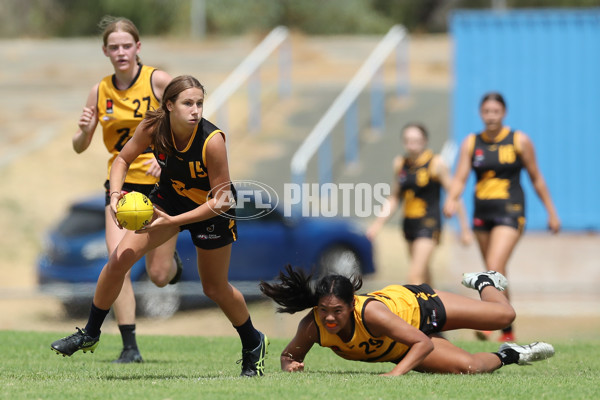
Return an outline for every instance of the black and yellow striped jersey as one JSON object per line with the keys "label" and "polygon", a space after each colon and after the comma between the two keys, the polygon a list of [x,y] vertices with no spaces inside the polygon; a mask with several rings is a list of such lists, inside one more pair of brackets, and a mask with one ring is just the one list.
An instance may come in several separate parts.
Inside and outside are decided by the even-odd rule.
{"label": "black and yellow striped jersey", "polygon": [[440,202],[441,184],[435,175],[432,170],[432,162],[434,155],[431,150],[425,150],[413,163],[405,158],[402,167],[397,175],[397,180],[401,191],[400,195],[403,202],[404,218],[415,219],[428,217],[440,221]]}
{"label": "black and yellow striped jersey", "polygon": [[354,331],[351,339],[345,343],[338,335],[329,333],[325,328],[319,318],[317,307],[313,308],[313,314],[319,333],[319,344],[323,347],[329,347],[340,357],[350,360],[370,362],[398,362],[408,350],[408,346],[402,343],[397,342],[386,336],[374,337],[364,324],[364,312],[366,304],[370,301],[379,301],[386,305],[389,310],[411,325],[418,329],[420,328],[420,308],[415,293],[400,285],[390,285],[380,290],[363,295],[355,295],[354,314]]}
{"label": "black and yellow striped jersey", "polygon": [[225,139],[225,134],[210,122],[203,118],[198,124],[184,149],[174,149],[174,154],[170,155],[155,152],[155,156],[162,169],[159,184],[160,188],[176,195],[168,198],[178,203],[180,208],[188,210],[195,208],[209,200],[212,196],[210,182],[206,164],[206,144],[215,135],[221,134]]}
{"label": "black and yellow striped jersey", "polygon": [[[97,101],[98,119],[103,129],[103,137],[104,143],[111,156],[108,162],[108,177],[113,161],[130,138],[148,110],[159,108],[160,102],[153,91],[151,79],[155,68],[140,65],[138,74],[128,88],[124,90],[117,89],[114,80],[114,74],[103,78],[98,87],[98,97]],[[130,166],[125,182],[136,184],[154,184],[158,180],[154,177],[146,174],[149,166],[143,164],[154,157],[151,149],[147,149],[144,153],[140,154]]]}
{"label": "black and yellow striped jersey", "polygon": [[524,196],[520,181],[521,171],[524,165],[520,156],[521,151],[518,133],[508,127],[504,127],[497,137],[492,141],[485,133],[471,134],[468,139],[471,150],[471,163],[476,175],[475,198],[475,214],[480,217],[494,217],[507,214],[514,215],[524,215]]}

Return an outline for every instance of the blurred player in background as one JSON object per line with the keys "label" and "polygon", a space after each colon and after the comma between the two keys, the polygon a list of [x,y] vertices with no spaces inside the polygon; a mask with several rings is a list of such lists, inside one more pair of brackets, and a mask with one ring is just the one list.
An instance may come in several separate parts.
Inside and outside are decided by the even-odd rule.
{"label": "blurred player in background", "polygon": [[[473,228],[487,269],[497,271],[506,276],[508,260],[522,234],[525,224],[525,200],[520,181],[521,168],[526,169],[535,190],[548,213],[548,227],[554,234],[560,231],[560,221],[545,181],[537,164],[534,147],[528,135],[502,124],[507,110],[505,100],[501,94],[493,92],[484,95],[480,104],[480,114],[485,126],[481,133],[471,134],[463,141],[455,174],[444,207],[444,215],[451,216],[456,212],[459,200],[471,170],[475,171],[476,179],[474,202]],[[514,337],[512,326],[506,326],[499,341],[513,341]],[[482,339],[486,339],[490,332],[481,332],[477,335]]]}
{"label": "blurred player in background", "polygon": [[[439,241],[441,226],[441,207],[440,202],[441,188],[449,189],[451,178],[447,167],[440,156],[435,154],[428,147],[428,133],[423,125],[416,123],[409,123],[402,130],[402,138],[406,154],[394,158],[394,178],[392,195],[388,197],[385,209],[380,217],[367,229],[367,235],[372,241],[386,221],[391,217],[398,207],[399,203],[403,201],[403,221],[402,225],[404,236],[408,244],[410,260],[407,282],[411,284],[432,283],[429,265],[434,250]],[[459,221],[461,230],[461,240],[463,244],[469,244],[472,240],[472,233],[468,225],[465,211],[461,204],[458,210]]]}
{"label": "blurred player in background", "polygon": [[[137,126],[141,122],[146,111],[158,108],[164,89],[172,78],[165,72],[142,64],[139,56],[141,45],[138,31],[133,22],[124,18],[106,17],[98,24],[103,30],[103,42],[102,51],[109,59],[114,69],[114,74],[105,77],[91,89],[85,106],[78,122],[79,128],[73,139],[73,148],[78,153],[82,153],[89,147],[98,123],[102,126],[104,144],[110,154],[108,165],[108,175],[116,157],[133,134]],[[123,349],[116,363],[143,362],[136,342],[135,319],[136,302],[129,272],[123,283],[121,292],[114,305],[114,311],[123,342]],[[181,262],[175,250],[176,236],[162,246],[146,254],[146,269],[151,280],[159,287],[176,282],[181,273]],[[147,149],[135,159],[130,168],[122,188],[124,192],[137,191],[149,196],[162,171],[154,156],[151,149]],[[109,256],[126,233],[113,222],[110,212],[109,179],[105,181],[106,196],[106,209],[105,216],[106,240]]]}
{"label": "blurred player in background", "polygon": [[204,293],[218,305],[237,331],[242,343],[241,376],[253,377],[263,375],[268,338],[253,326],[245,300],[241,292],[229,283],[228,276],[232,244],[237,240],[237,227],[235,219],[235,190],[230,178],[224,133],[202,117],[205,89],[195,77],[181,76],[173,79],[165,88],[163,101],[156,111],[148,111],[133,136],[114,161],[110,176],[110,216],[115,221],[116,204],[122,196],[122,185],[130,166],[151,144],[162,169],[160,180],[149,196],[155,207],[155,215],[152,221],[139,231],[127,231],[100,274],[86,328],[52,343],[50,348],[67,357],[79,350],[94,351],[100,339],[100,327],[119,293],[120,287],[128,271],[143,255],[163,244],[172,241],[181,230],[188,230],[197,251],[197,266]]}
{"label": "blurred player in background", "polygon": [[515,317],[515,312],[508,300],[501,292],[508,282],[500,273],[486,272],[463,274],[463,285],[478,290],[481,301],[447,292],[434,290],[428,285],[392,285],[364,295],[356,295],[362,284],[360,277],[349,278],[339,275],[328,275],[315,282],[301,270],[295,270],[290,265],[279,276],[279,282],[274,283],[260,282],[261,291],[280,305],[278,312],[294,313],[310,308],[309,312],[299,323],[296,335],[281,353],[281,369],[290,372],[304,371],[305,366],[304,359],[314,344],[330,348],[343,359],[368,362],[389,362],[396,365],[385,376],[403,375],[412,370],[433,373],[472,374],[492,372],[505,365],[514,364],[522,365],[554,356],[554,349],[550,344],[538,342],[523,346],[512,343],[503,343],[497,352],[469,353],[440,336],[440,332],[458,329],[495,329],[509,324]]}

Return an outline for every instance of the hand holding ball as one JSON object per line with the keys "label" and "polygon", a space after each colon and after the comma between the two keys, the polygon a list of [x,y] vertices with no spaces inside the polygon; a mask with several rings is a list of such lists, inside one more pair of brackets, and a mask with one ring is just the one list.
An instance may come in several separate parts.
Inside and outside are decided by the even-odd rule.
{"label": "hand holding ball", "polygon": [[126,194],[118,201],[117,206],[116,218],[121,226],[129,230],[137,230],[141,229],[151,221],[154,213],[154,209],[151,201],[144,194],[137,192],[131,192]]}

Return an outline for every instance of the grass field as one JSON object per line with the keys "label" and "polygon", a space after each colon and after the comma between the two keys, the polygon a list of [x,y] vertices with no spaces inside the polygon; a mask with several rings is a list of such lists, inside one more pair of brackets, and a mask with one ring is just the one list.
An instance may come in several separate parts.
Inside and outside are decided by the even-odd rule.
{"label": "grass field", "polygon": [[[2,362],[0,366],[0,398],[13,399],[276,399],[393,399],[397,398],[436,399],[593,399],[599,394],[600,370],[599,341],[553,343],[557,352],[554,358],[527,366],[508,365],[492,374],[472,376],[432,375],[412,372],[405,376],[393,378],[378,376],[391,368],[391,364],[372,364],[344,361],[327,349],[313,348],[306,360],[307,369],[304,373],[288,374],[279,370],[279,353],[287,341],[281,339],[271,340],[266,376],[258,379],[238,378],[240,367],[235,363],[240,356],[240,344],[237,338],[177,336],[139,336],[138,341],[144,349],[145,363],[133,365],[116,365],[109,363],[120,351],[120,336],[103,334],[101,344],[95,353],[77,353],[70,358],[57,356],[48,345],[62,335],[54,333],[0,331],[0,351]],[[457,343],[469,351],[495,351],[498,344],[482,342]]]}

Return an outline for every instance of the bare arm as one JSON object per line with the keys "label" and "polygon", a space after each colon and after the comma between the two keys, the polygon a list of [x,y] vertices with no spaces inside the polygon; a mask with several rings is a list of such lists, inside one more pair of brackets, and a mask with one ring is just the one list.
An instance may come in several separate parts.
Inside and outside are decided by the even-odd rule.
{"label": "bare arm", "polygon": [[[152,75],[151,81],[152,89],[156,96],[159,101],[162,99],[165,89],[168,84],[172,79],[170,75],[163,71],[159,70],[155,70]],[[150,175],[159,178],[161,173],[161,168],[156,159],[152,158],[147,161],[143,165],[149,165],[145,175]]]}
{"label": "bare arm", "polygon": [[[138,156],[150,146],[152,139],[151,134],[147,128],[144,119],[137,127],[131,139],[126,144],[117,156],[114,161],[111,168],[109,180],[110,184],[110,191],[111,209],[114,215],[116,211],[116,204],[121,196],[120,193],[128,171],[131,164]],[[119,196],[114,196],[115,192]]]}
{"label": "bare arm", "polygon": [[521,149],[521,158],[528,173],[535,191],[544,205],[548,215],[548,227],[554,234],[559,232],[561,223],[548,189],[544,178],[538,167],[535,154],[534,146],[528,136],[521,132],[519,132],[519,137]]}
{"label": "bare arm", "polygon": [[[391,195],[387,199],[386,203],[385,203],[380,216],[371,224],[366,233],[367,237],[372,241],[385,223],[395,212],[400,202],[401,187],[397,180],[394,180]],[[403,158],[399,156],[394,159],[394,174],[396,177],[404,162]]]}
{"label": "bare arm", "polygon": [[172,79],[170,75],[164,71],[160,70],[155,70],[152,75],[152,78],[151,82],[153,90],[155,94],[159,101],[162,100],[165,88],[169,84]]}
{"label": "bare arm", "polygon": [[73,137],[72,140],[73,149],[79,154],[86,150],[89,146],[98,123],[97,103],[98,89],[98,83],[91,89],[81,115],[78,122],[78,126],[79,128]]}
{"label": "bare arm", "polygon": [[430,338],[421,331],[408,323],[393,313],[382,303],[378,301],[370,301],[366,306],[364,312],[364,317],[365,327],[368,323],[368,330],[376,337],[386,336],[397,342],[407,345],[409,349],[401,361],[389,372],[383,375],[388,376],[395,376],[404,375],[419,365],[434,348],[433,343]]}
{"label": "bare arm", "polygon": [[303,371],[305,365],[304,363],[304,359],[306,355],[315,343],[317,343],[318,334],[318,330],[313,318],[312,309],[300,322],[295,336],[282,352],[280,359],[281,363],[281,370],[288,372],[296,372]]}
{"label": "bare arm", "polygon": [[471,169],[471,148],[470,137],[467,137],[462,143],[458,162],[456,172],[447,191],[448,195],[444,204],[443,211],[446,217],[452,217],[457,211],[458,203],[459,199],[463,192]]}
{"label": "bare arm", "polygon": [[[466,245],[471,243],[473,236],[471,229],[469,225],[463,200],[459,198],[457,205],[457,215],[461,232],[461,242]],[[451,180],[450,171],[443,161],[440,156],[435,156],[432,162],[434,163],[433,168],[440,183],[446,192],[450,190]]]}

